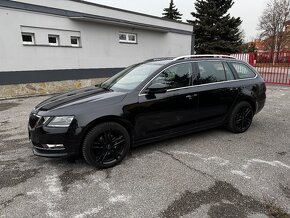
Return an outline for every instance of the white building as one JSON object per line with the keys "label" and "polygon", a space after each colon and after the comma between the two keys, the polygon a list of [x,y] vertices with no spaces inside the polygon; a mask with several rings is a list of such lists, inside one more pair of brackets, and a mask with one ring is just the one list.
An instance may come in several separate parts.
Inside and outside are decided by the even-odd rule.
{"label": "white building", "polygon": [[190,54],[192,37],[192,26],[185,23],[170,21],[152,16],[119,9],[77,0],[20,0],[14,1],[0,0],[0,24],[1,28],[0,41],[0,85],[8,84],[31,83],[66,80],[109,77],[126,66],[155,57],[169,57]]}

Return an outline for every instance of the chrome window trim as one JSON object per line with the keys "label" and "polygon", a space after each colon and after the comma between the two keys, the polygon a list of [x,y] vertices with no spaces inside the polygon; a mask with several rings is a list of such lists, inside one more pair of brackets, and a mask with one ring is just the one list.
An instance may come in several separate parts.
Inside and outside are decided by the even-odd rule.
{"label": "chrome window trim", "polygon": [[[258,76],[258,75],[255,71],[255,77],[249,78],[240,79],[230,80],[218,82],[203,84],[199,85],[195,85],[184,87],[183,87],[172,89],[167,90],[167,92],[177,91],[178,90],[187,89],[195,87],[199,87],[211,85],[216,84],[220,84],[224,83],[235,82],[247,80],[252,80],[257,78]],[[159,73],[156,75],[148,82],[146,84],[141,90],[138,95],[139,97],[148,95],[146,93],[142,93],[153,80],[163,72],[169,68],[176,65],[180,64],[189,63],[193,63],[209,61],[222,62],[224,61],[220,60],[202,60],[198,61],[194,60],[196,61],[187,61],[176,63],[172,65],[171,65],[164,69]]]}

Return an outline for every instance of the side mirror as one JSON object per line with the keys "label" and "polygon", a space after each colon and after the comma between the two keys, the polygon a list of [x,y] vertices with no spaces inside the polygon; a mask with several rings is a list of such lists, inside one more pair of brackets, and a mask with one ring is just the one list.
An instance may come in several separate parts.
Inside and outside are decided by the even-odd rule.
{"label": "side mirror", "polygon": [[164,84],[160,83],[156,83],[151,85],[147,88],[147,94],[159,94],[166,93],[168,88],[168,86]]}

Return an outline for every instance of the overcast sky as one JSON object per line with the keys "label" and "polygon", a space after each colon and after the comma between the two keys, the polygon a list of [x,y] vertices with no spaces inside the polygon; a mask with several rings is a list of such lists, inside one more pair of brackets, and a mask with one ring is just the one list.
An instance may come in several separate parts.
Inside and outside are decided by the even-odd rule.
{"label": "overcast sky", "polygon": [[[242,28],[245,33],[245,40],[248,41],[256,37],[258,33],[257,28],[259,18],[263,11],[266,6],[267,0],[235,0],[235,3],[233,7],[230,11],[231,15],[236,17],[240,17],[243,21]],[[169,0],[143,0],[145,1],[137,0],[87,0],[96,3],[110,6],[129,10],[143,13],[157,16],[161,16],[162,12],[164,8],[169,6]],[[190,14],[194,9],[194,0],[174,0],[174,2],[178,8],[183,15],[183,20],[192,19],[192,17]]]}

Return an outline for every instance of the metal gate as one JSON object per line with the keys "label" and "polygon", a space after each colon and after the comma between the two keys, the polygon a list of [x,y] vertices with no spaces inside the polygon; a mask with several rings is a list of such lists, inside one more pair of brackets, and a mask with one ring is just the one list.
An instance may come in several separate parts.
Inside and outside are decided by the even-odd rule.
{"label": "metal gate", "polygon": [[289,85],[290,85],[290,51],[285,51],[281,52],[261,52],[249,53],[233,54],[231,55],[235,57],[238,59],[246,61],[250,64],[255,67],[264,79],[266,83]]}

